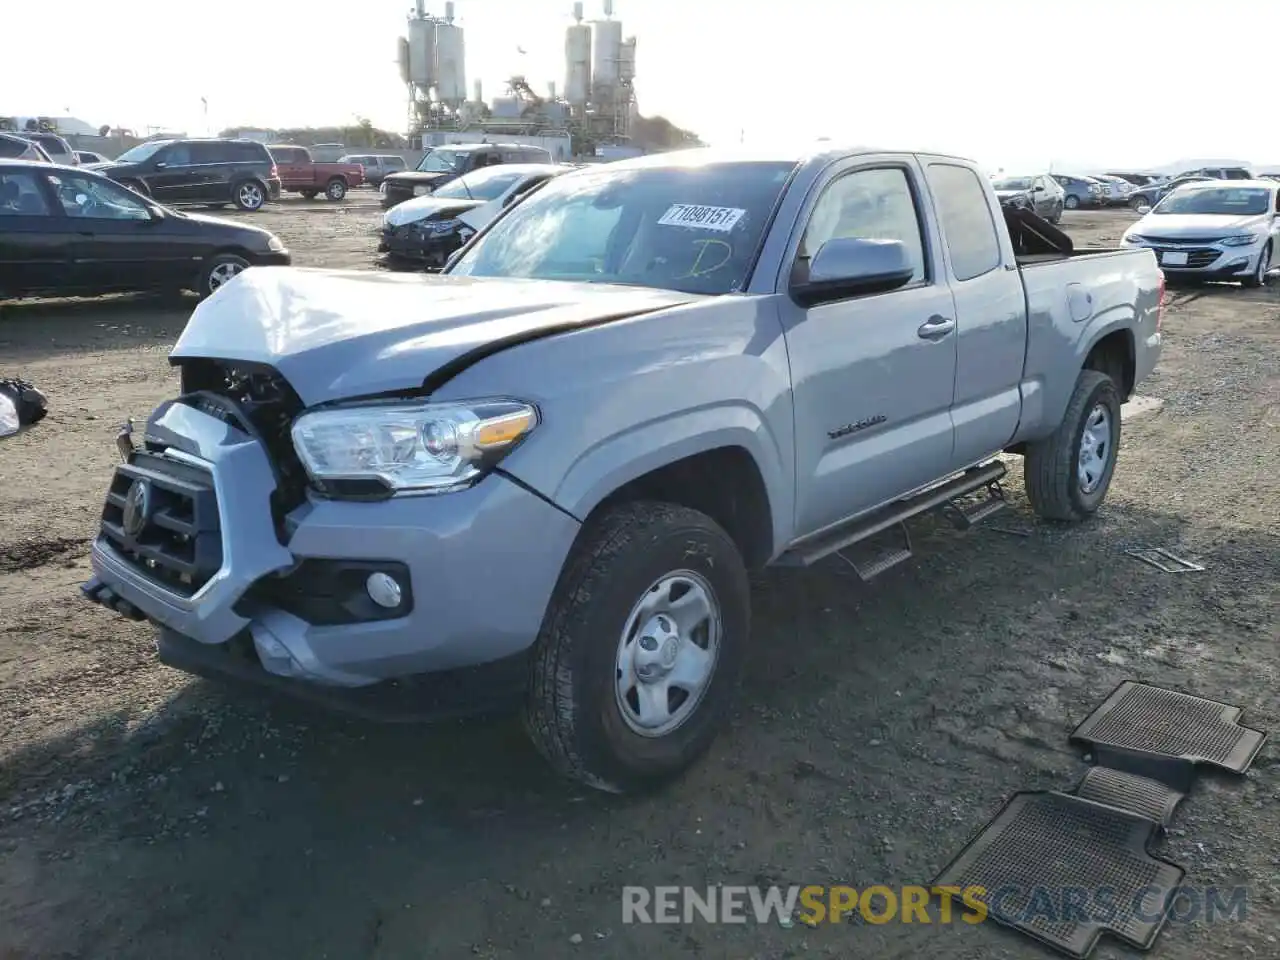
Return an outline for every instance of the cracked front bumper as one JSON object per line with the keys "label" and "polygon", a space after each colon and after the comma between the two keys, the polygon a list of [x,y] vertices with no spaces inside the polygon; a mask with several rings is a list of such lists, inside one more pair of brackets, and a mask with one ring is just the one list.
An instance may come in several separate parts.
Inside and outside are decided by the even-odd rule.
{"label": "cracked front bumper", "polygon": [[[165,659],[200,673],[222,661],[243,675],[243,661],[219,660],[214,648],[252,650],[253,671],[301,683],[350,688],[497,662],[522,654],[535,640],[561,568],[580,526],[577,521],[524,487],[495,472],[470,489],[434,496],[401,497],[375,503],[310,499],[286,517],[282,545],[269,503],[277,482],[266,450],[257,439],[220,419],[176,401],[160,408],[148,423],[147,438],[160,456],[208,473],[215,494],[222,563],[216,572],[187,596],[181,586],[161,580],[132,540],[103,532],[92,546],[93,579],[81,587],[86,596],[127,616],[156,622],[168,648],[189,651]],[[282,579],[306,561],[333,561],[387,561],[408,572],[414,602],[405,617],[336,624],[316,624],[265,600],[261,585]]]}

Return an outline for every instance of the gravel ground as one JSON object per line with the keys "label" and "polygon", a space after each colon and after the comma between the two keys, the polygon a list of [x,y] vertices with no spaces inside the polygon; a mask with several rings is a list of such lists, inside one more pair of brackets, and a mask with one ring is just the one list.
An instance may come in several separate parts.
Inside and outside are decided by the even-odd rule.
{"label": "gravel ground", "polygon": [[[1250,725],[1277,730],[1280,520],[1280,292],[1217,287],[1172,291],[1163,363],[1141,392],[1165,401],[1156,413],[1127,421],[1120,465],[1107,505],[1091,524],[1064,530],[1035,522],[1014,472],[1009,513],[966,535],[927,520],[913,524],[918,558],[865,586],[837,559],[805,572],[770,572],[756,584],[754,654],[733,726],[689,777],[657,797],[623,800],[585,794],[551,777],[509,720],[414,729],[374,727],[195,680],[155,663],[149,631],[81,602],[76,591],[114,455],[113,430],[126,414],[141,417],[177,387],[165,356],[191,307],[136,299],[12,304],[0,310],[2,372],[33,379],[53,400],[48,420],[3,444],[0,483],[0,958],[556,958],[586,956],[1007,958],[1048,956],[1030,941],[994,926],[621,925],[623,884],[926,883],[1016,789],[1069,788],[1085,769],[1066,735],[1120,681],[1135,677],[1240,704]],[[1166,960],[1280,957],[1280,770],[1268,746],[1246,778],[1203,777],[1160,851],[1188,868],[1190,884],[1246,885],[1250,901],[1241,921],[1169,925],[1155,949]],[[364,192],[342,205],[289,201],[247,218],[276,229],[306,266],[371,267],[376,205]],[[1063,224],[1082,244],[1114,244],[1130,217],[1123,213],[1075,213]],[[1136,546],[1163,546],[1206,565],[1204,573],[1167,576],[1125,556]],[[1105,944],[1095,957],[1132,956]]]}

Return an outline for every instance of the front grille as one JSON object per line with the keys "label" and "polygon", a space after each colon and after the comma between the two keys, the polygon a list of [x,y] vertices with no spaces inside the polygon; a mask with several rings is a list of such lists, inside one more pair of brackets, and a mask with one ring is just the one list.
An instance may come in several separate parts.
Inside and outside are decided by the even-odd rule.
{"label": "front grille", "polygon": [[196,359],[182,362],[182,402],[234,425],[258,439],[266,449],[276,480],[276,488],[271,497],[271,509],[280,543],[287,542],[284,518],[306,500],[307,476],[292,443],[291,429],[294,419],[305,409],[301,399],[280,373],[268,365],[204,359]]}
{"label": "front grille", "polygon": [[1173,243],[1181,245],[1206,245],[1215,243],[1222,239],[1221,237],[1184,237],[1172,238],[1150,237],[1137,237],[1144,242],[1156,245],[1167,245]]}
{"label": "front grille", "polygon": [[192,596],[214,576],[222,565],[222,546],[217,500],[212,478],[207,470],[146,451],[136,451],[127,464],[118,465],[108,492],[101,519],[101,534],[123,558],[150,580],[184,596]]}
{"label": "front grille", "polygon": [[1163,262],[1163,254],[1167,252],[1178,252],[1187,254],[1187,261],[1185,265],[1176,265],[1188,268],[1203,268],[1209,266],[1222,255],[1222,251],[1214,249],[1199,249],[1171,248],[1157,246],[1152,248],[1160,254]]}

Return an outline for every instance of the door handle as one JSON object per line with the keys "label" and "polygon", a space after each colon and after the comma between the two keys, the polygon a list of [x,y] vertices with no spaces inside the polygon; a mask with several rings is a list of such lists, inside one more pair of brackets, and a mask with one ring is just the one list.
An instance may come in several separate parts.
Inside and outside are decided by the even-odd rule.
{"label": "door handle", "polygon": [[935,315],[918,328],[918,336],[923,339],[930,340],[938,340],[954,331],[956,324],[954,320],[940,315]]}

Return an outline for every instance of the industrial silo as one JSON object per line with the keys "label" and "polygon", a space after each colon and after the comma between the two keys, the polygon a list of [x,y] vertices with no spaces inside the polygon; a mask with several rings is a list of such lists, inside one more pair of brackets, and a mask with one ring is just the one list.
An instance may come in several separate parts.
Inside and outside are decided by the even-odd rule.
{"label": "industrial silo", "polygon": [[446,22],[436,24],[435,37],[435,57],[437,98],[442,102],[451,105],[465,102],[467,95],[465,76],[465,50],[463,29],[452,22],[453,16],[453,3],[446,3]]}
{"label": "industrial silo", "polygon": [[592,40],[591,27],[581,22],[582,14],[582,3],[575,3],[574,10],[575,24],[567,28],[565,42],[566,76],[564,89],[565,101],[576,107],[584,107],[589,98],[591,82],[591,44]]}
{"label": "industrial silo", "polygon": [[435,66],[436,60],[436,23],[429,19],[410,19],[408,26],[408,58],[409,82],[425,89],[434,85],[437,79]]}
{"label": "industrial silo", "polygon": [[397,39],[397,60],[400,78],[402,83],[407,84],[410,82],[410,45],[408,40],[402,36]]}
{"label": "industrial silo", "polygon": [[622,42],[622,24],[618,21],[610,20],[594,21],[592,43],[593,49],[591,82],[593,91],[613,89],[618,84]]}

